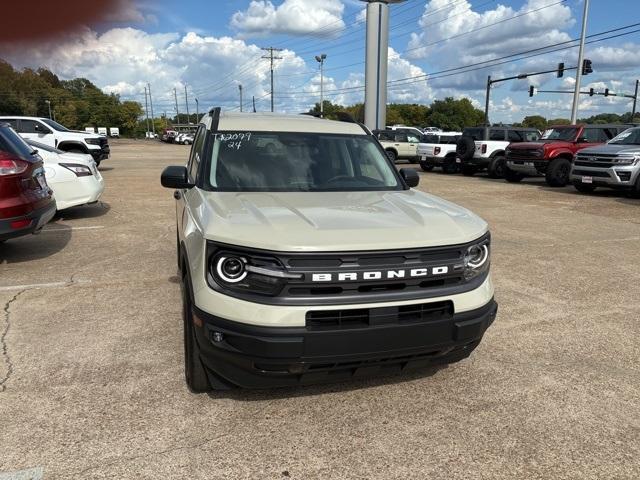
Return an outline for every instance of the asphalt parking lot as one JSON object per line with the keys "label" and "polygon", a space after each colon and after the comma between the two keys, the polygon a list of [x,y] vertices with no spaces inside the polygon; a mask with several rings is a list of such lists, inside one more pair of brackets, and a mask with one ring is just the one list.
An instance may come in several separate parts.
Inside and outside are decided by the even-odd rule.
{"label": "asphalt parking lot", "polygon": [[493,235],[493,273],[500,309],[497,320],[471,358],[444,369],[352,383],[268,391],[236,391],[210,395],[190,395],[183,380],[181,307],[175,256],[174,199],[158,182],[164,166],[184,162],[189,147],[150,142],[112,141],[112,156],[101,168],[108,186],[100,204],[69,210],[38,235],[10,242],[0,248],[0,473],[32,469],[34,479],[293,478],[297,479],[454,478],[637,479],[640,475],[640,248],[640,202],[611,191],[584,196],[569,189],[550,189],[538,178],[517,185],[481,177],[448,176],[435,172],[422,174],[420,188],[470,208],[490,222]]}

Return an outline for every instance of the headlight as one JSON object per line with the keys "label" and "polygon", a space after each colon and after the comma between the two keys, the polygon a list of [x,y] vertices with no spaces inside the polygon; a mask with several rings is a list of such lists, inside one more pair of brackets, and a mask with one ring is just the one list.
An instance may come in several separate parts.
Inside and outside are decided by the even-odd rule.
{"label": "headlight", "polygon": [[612,162],[617,164],[618,165],[637,165],[640,160],[640,156],[638,155],[634,155],[636,156],[619,157],[612,160]]}
{"label": "headlight", "polygon": [[490,240],[487,239],[479,243],[469,246],[464,256],[464,276],[467,281],[472,279],[485,272],[489,269],[490,261]]}
{"label": "headlight", "polygon": [[272,257],[222,250],[217,250],[209,258],[209,284],[216,290],[227,290],[237,293],[254,294],[270,296],[277,296],[286,284],[288,279],[299,279],[303,276],[299,274],[289,274],[278,260]]}
{"label": "headlight", "polygon": [[89,176],[93,175],[91,169],[87,166],[79,164],[65,163],[60,163],[59,165],[73,172],[76,176],[80,177]]}
{"label": "headlight", "polygon": [[100,143],[100,138],[86,138],[85,141],[87,144],[94,145],[99,145]]}

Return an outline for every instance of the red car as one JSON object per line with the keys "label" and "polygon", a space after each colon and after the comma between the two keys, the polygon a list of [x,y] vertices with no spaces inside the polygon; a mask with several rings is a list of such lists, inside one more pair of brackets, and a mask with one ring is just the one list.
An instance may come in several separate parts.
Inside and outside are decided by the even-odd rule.
{"label": "red car", "polygon": [[0,243],[9,239],[37,232],[53,217],[56,211],[56,206],[53,193],[46,182],[42,159],[8,124],[0,123]]}

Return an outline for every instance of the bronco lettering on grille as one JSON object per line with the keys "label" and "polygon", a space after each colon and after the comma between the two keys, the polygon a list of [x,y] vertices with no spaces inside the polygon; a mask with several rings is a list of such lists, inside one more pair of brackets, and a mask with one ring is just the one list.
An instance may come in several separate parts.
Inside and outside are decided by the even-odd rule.
{"label": "bronco lettering on grille", "polygon": [[312,274],[312,282],[326,282],[339,281],[337,282],[390,279],[417,278],[432,275],[432,276],[443,275],[449,273],[449,266],[442,266],[438,267],[407,269],[380,271],[348,272],[338,274],[326,273]]}

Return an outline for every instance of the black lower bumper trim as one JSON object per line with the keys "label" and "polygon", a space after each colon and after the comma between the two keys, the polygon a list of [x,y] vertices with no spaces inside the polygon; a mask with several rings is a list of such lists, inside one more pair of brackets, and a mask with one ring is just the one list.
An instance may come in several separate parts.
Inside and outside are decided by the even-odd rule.
{"label": "black lower bumper trim", "polygon": [[[13,218],[0,220],[0,241],[2,241],[28,235],[38,231],[41,229],[52,219],[56,212],[56,205],[55,201],[51,201],[49,204],[22,217]],[[11,227],[12,222],[22,220],[31,220],[31,223],[28,227],[16,230]]]}
{"label": "black lower bumper trim", "polygon": [[467,357],[479,343],[486,330],[496,318],[497,304],[493,300],[480,309],[452,315],[448,318],[435,321],[383,325],[349,329],[313,331],[303,327],[288,328],[258,327],[225,320],[194,308],[194,313],[204,326],[195,330],[202,361],[215,384],[227,383],[246,388],[267,388],[346,380],[364,375],[393,373],[416,367],[451,363]]}

